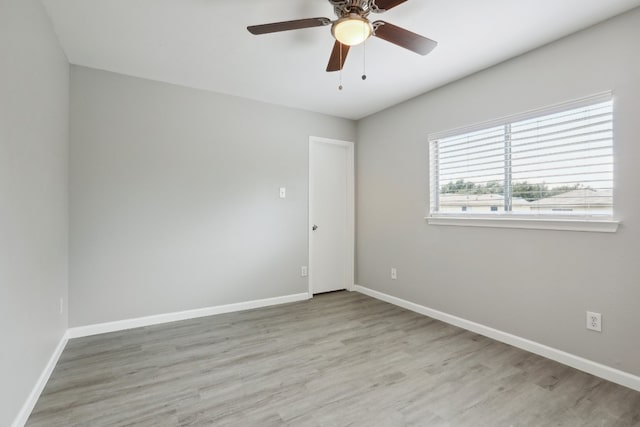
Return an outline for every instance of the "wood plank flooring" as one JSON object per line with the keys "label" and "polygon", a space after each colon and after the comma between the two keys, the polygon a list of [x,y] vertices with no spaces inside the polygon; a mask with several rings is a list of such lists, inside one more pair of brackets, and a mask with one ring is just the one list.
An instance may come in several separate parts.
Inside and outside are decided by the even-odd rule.
{"label": "wood plank flooring", "polygon": [[532,354],[357,293],[340,292],[317,296],[309,301],[185,321],[70,340],[26,425],[31,426],[304,426],[640,426],[640,397],[639,393]]}

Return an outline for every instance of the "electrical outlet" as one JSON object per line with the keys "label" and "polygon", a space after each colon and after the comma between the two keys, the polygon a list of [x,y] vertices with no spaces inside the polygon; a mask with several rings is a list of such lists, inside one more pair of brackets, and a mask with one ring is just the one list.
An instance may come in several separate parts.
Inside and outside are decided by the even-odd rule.
{"label": "electrical outlet", "polygon": [[396,280],[397,278],[397,269],[392,267],[391,270],[391,274],[390,272],[391,278],[392,280]]}
{"label": "electrical outlet", "polygon": [[63,314],[64,306],[64,299],[61,297],[59,300],[59,314]]}
{"label": "electrical outlet", "polygon": [[602,320],[601,313],[589,312],[588,310],[586,313],[586,325],[587,329],[599,332],[603,331],[602,330]]}
{"label": "electrical outlet", "polygon": [[301,269],[301,277],[307,277],[308,275],[308,267],[306,266],[302,266]]}

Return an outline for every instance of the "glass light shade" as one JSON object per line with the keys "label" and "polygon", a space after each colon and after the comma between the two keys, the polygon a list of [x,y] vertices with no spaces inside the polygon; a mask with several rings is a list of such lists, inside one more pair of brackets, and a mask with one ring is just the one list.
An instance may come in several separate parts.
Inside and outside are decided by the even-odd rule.
{"label": "glass light shade", "polygon": [[336,40],[345,45],[352,46],[357,45],[365,41],[371,34],[372,30],[369,21],[357,15],[353,14],[352,15],[342,18],[335,22],[332,27],[332,34]]}

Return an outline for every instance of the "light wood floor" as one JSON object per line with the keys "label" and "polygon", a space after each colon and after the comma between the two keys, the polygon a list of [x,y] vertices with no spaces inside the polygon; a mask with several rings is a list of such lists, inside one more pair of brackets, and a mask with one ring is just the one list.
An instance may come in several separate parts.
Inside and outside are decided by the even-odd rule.
{"label": "light wood floor", "polygon": [[29,426],[269,426],[640,426],[640,393],[478,335],[356,293],[341,292],[316,296],[314,300],[70,340],[29,420]]}

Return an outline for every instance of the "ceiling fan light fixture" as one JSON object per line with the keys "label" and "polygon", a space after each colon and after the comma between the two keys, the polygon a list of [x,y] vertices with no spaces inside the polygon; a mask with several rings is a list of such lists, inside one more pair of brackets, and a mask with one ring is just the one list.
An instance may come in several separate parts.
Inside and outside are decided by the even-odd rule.
{"label": "ceiling fan light fixture", "polygon": [[372,27],[368,20],[356,14],[351,14],[339,19],[332,26],[332,34],[336,40],[345,45],[352,46],[360,44],[372,35]]}

